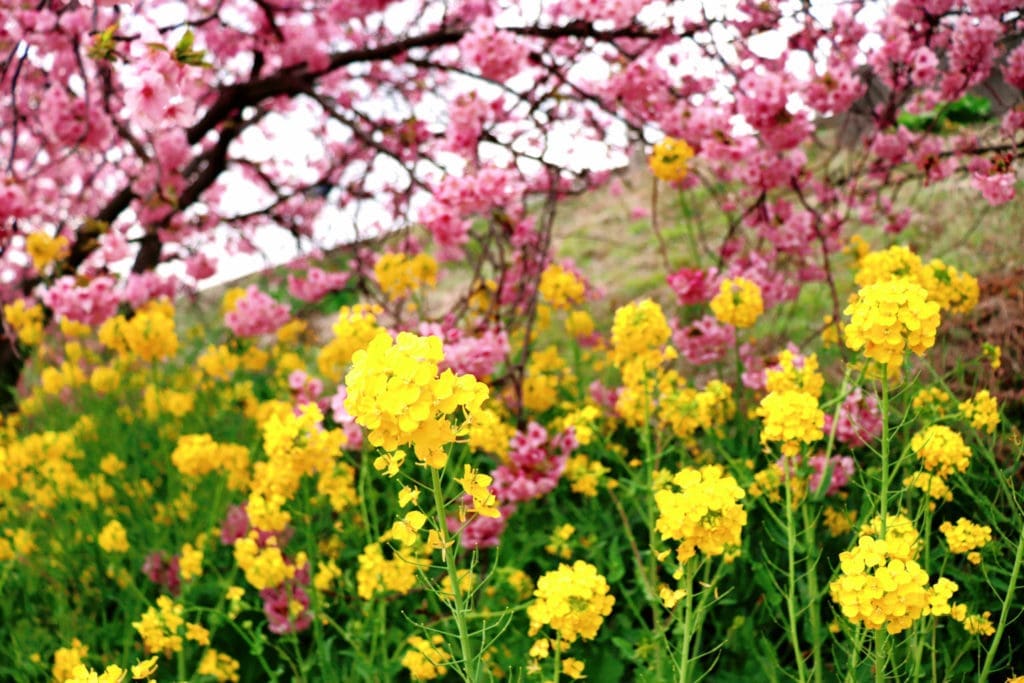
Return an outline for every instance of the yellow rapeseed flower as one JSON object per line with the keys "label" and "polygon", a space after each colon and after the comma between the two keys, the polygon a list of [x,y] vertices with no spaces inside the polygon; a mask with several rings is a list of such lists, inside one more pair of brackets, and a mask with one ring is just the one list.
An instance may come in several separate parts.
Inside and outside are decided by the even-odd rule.
{"label": "yellow rapeseed flower", "polygon": [[74,667],[71,677],[64,679],[63,683],[121,683],[126,673],[123,669],[116,665],[110,665],[106,667],[102,673],[96,671],[84,665],[81,664]]}
{"label": "yellow rapeseed flower", "polygon": [[156,672],[158,657],[154,656],[139,662],[131,667],[131,672],[132,678],[136,680],[145,679],[153,675]]}
{"label": "yellow rapeseed flower", "polygon": [[204,654],[195,673],[201,676],[210,676],[219,682],[226,683],[237,683],[240,679],[240,663],[231,656],[213,649],[208,649]]}
{"label": "yellow rapeseed flower", "polygon": [[454,479],[463,488],[463,492],[471,499],[471,504],[468,510],[469,514],[478,514],[485,517],[497,518],[501,516],[498,506],[498,502],[494,494],[489,488],[493,481],[493,477],[477,472],[468,463],[464,465],[464,473],[462,478]]}
{"label": "yellow rapeseed flower", "polygon": [[933,425],[915,434],[911,440],[911,450],[921,462],[923,468],[940,476],[946,478],[955,472],[964,472],[968,467],[971,457],[971,451],[959,433],[943,425]]}
{"label": "yellow rapeseed flower", "polygon": [[410,678],[415,681],[421,681],[432,680],[443,677],[447,674],[448,670],[445,664],[451,661],[451,654],[443,648],[445,638],[439,634],[435,634],[428,640],[416,635],[410,636],[406,642],[411,646],[402,657],[401,665],[409,671]]}
{"label": "yellow rapeseed flower", "polygon": [[679,562],[684,564],[699,552],[709,556],[725,555],[726,561],[731,561],[739,551],[742,530],[747,520],[747,513],[740,502],[746,494],[733,477],[725,474],[722,466],[708,465],[699,469],[688,467],[677,472],[666,486],[657,491],[654,496],[659,515],[655,527],[663,540],[673,540],[679,542],[676,554]]}
{"label": "yellow rapeseed flower", "polygon": [[103,528],[97,538],[97,542],[102,549],[109,553],[126,553],[130,548],[125,528],[118,520],[110,520]]}
{"label": "yellow rapeseed flower", "polygon": [[886,629],[889,634],[897,634],[909,628],[917,619],[930,614],[948,614],[950,609],[948,601],[958,586],[947,579],[941,579],[933,586],[929,586],[929,575],[915,560],[894,557],[886,541],[863,534],[854,548],[840,554],[840,574],[830,585],[831,597],[839,606],[844,616],[852,622],[873,630]]}
{"label": "yellow rapeseed flower", "polygon": [[538,287],[539,293],[554,309],[567,310],[583,302],[586,291],[585,282],[570,270],[556,263],[552,263],[542,272]]}
{"label": "yellow rapeseed flower", "polygon": [[800,391],[810,394],[816,398],[820,398],[824,385],[824,378],[820,371],[817,356],[813,353],[808,356],[801,358],[790,349],[785,349],[778,354],[777,364],[765,369],[766,385],[766,391],[771,392],[791,390]]}
{"label": "yellow rapeseed flower", "polygon": [[620,367],[630,361],[655,354],[658,364],[662,358],[661,350],[671,337],[671,330],[660,306],[652,300],[644,299],[621,307],[616,310],[613,321],[611,336],[613,362]]}
{"label": "yellow rapeseed flower", "polygon": [[20,342],[28,346],[35,346],[41,342],[43,335],[43,325],[45,314],[41,305],[37,304],[27,307],[24,299],[19,299],[3,306],[4,317],[17,336]]}
{"label": "yellow rapeseed flower", "polygon": [[917,281],[923,265],[921,258],[906,246],[900,245],[895,245],[884,250],[868,251],[860,254],[857,264],[858,268],[854,280],[857,285],[862,288],[872,284],[902,278],[908,278]]}
{"label": "yellow rapeseed flower", "polygon": [[762,399],[755,414],[762,419],[761,442],[766,448],[769,442],[781,442],[781,450],[784,455],[795,456],[799,454],[802,444],[812,443],[823,438],[824,414],[819,407],[817,398],[811,394],[800,391],[787,390],[779,392],[773,391]]}
{"label": "yellow rapeseed flower", "polygon": [[764,310],[764,305],[760,287],[754,282],[742,277],[723,280],[719,287],[719,291],[711,300],[709,304],[712,312],[718,321],[741,329],[753,326]]}
{"label": "yellow rapeseed flower", "polygon": [[70,244],[67,238],[62,235],[52,237],[43,232],[33,232],[26,237],[26,251],[32,260],[34,268],[38,271],[42,271],[46,266],[55,261],[65,258],[70,252]]}
{"label": "yellow rapeseed flower", "polygon": [[976,429],[982,430],[989,434],[993,434],[998,425],[1000,420],[999,416],[997,399],[991,395],[988,390],[981,390],[972,398],[959,404],[959,409],[964,416],[971,421],[971,425]]}
{"label": "yellow rapeseed flower", "polygon": [[939,304],[928,300],[927,292],[918,283],[906,278],[874,283],[862,288],[857,294],[857,299],[845,309],[844,313],[850,317],[850,322],[844,327],[844,336],[847,347],[855,351],[863,350],[865,356],[880,363],[895,366],[902,365],[905,351],[909,349],[919,356],[934,345],[936,332],[939,325]]}
{"label": "yellow rapeseed flower", "polygon": [[89,647],[81,642],[78,638],[73,638],[69,646],[59,648],[54,652],[51,672],[52,678],[58,681],[63,681],[74,676],[74,669],[82,664],[89,651]]}
{"label": "yellow rapeseed flower", "polygon": [[694,151],[686,141],[667,136],[654,145],[653,151],[648,160],[651,170],[656,177],[667,182],[678,182],[685,178],[688,172],[688,162],[694,155]]}
{"label": "yellow rapeseed flower", "polygon": [[605,617],[609,615],[615,602],[615,597],[609,594],[609,587],[605,578],[598,573],[594,565],[578,560],[571,566],[561,563],[557,569],[547,572],[538,581],[534,596],[536,600],[526,609],[530,622],[529,636],[536,635],[543,626],[548,625],[558,633],[563,641],[571,643],[580,638],[587,640],[594,639]]}
{"label": "yellow rapeseed flower", "polygon": [[405,298],[424,286],[434,287],[437,283],[438,266],[435,259],[427,253],[421,252],[411,257],[404,253],[388,252],[379,256],[374,266],[375,278],[382,291],[393,301]]}
{"label": "yellow rapeseed flower", "polygon": [[938,527],[945,537],[951,552],[958,554],[966,554],[969,561],[975,564],[979,564],[981,560],[980,553],[976,552],[992,541],[992,528],[986,525],[978,525],[965,518],[961,517],[957,521],[955,525],[946,520]]}
{"label": "yellow rapeseed flower", "polygon": [[455,441],[459,428],[452,422],[459,410],[473,415],[488,397],[488,388],[471,375],[457,375],[449,369],[439,373],[438,364],[443,360],[442,341],[437,337],[422,337],[406,332],[399,333],[394,339],[384,331],[372,340],[367,348],[355,352],[351,369],[345,379],[348,394],[344,406],[357,422],[369,430],[367,438],[372,445],[392,452],[404,445],[411,445],[419,463],[438,469],[443,468],[447,460],[446,445]]}

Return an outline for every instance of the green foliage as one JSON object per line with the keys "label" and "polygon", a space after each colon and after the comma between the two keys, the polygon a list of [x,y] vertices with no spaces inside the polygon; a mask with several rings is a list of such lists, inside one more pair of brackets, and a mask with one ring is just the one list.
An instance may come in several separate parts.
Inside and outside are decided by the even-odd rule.
{"label": "green foliage", "polygon": [[984,97],[972,94],[967,94],[954,101],[942,104],[930,111],[919,113],[901,112],[897,118],[898,124],[912,131],[919,132],[937,132],[952,129],[959,125],[970,125],[984,122],[990,119],[992,106],[991,101]]}

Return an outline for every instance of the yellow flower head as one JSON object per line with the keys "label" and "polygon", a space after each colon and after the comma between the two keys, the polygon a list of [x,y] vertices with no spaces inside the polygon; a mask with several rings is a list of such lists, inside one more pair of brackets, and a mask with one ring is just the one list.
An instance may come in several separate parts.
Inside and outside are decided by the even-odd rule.
{"label": "yellow flower head", "polygon": [[928,574],[916,561],[893,555],[886,540],[879,540],[869,535],[862,535],[853,549],[840,554],[840,576],[830,584],[831,597],[838,605],[844,616],[852,622],[873,630],[885,629],[891,634],[897,634],[909,628],[915,621],[923,616],[949,614],[949,599],[958,587],[954,582],[941,578],[930,587]]}
{"label": "yellow flower head", "polygon": [[709,305],[716,319],[723,323],[742,329],[752,327],[764,310],[764,304],[760,287],[754,282],[742,277],[737,277],[725,280],[720,284],[719,291],[711,300]]}
{"label": "yellow flower head", "polygon": [[659,515],[655,528],[664,540],[678,540],[677,559],[684,564],[699,551],[708,556],[724,555],[727,561],[733,559],[741,544],[741,532],[747,521],[747,513],[740,502],[746,494],[733,477],[726,475],[720,466],[708,465],[699,469],[688,467],[676,473],[665,487],[655,493],[655,501]]}
{"label": "yellow flower head", "polygon": [[153,675],[156,672],[158,657],[154,656],[139,662],[131,667],[131,674],[133,679],[144,679]]}
{"label": "yellow flower head", "polygon": [[208,649],[203,656],[196,671],[198,675],[210,676],[221,682],[237,683],[240,679],[240,663],[229,655],[217,651],[213,649]]}
{"label": "yellow flower head", "polygon": [[965,518],[961,517],[957,521],[955,525],[947,521],[942,523],[939,528],[945,537],[951,552],[958,554],[967,554],[969,560],[974,564],[980,563],[981,559],[980,553],[974,552],[981,549],[992,540],[992,528],[986,525],[978,525]]}
{"label": "yellow flower head", "polygon": [[43,336],[43,324],[45,316],[42,306],[38,304],[27,307],[24,299],[19,299],[3,306],[4,317],[22,343],[31,346],[39,344]]}
{"label": "yellow flower head", "polygon": [[572,566],[560,564],[558,569],[547,572],[539,579],[534,594],[536,600],[526,609],[530,622],[529,636],[536,635],[542,626],[549,625],[569,644],[580,638],[590,640],[595,638],[604,618],[610,614],[615,601],[614,596],[608,594],[610,588],[605,578],[598,573],[594,565],[577,560]]}
{"label": "yellow flower head", "polygon": [[991,369],[996,370],[1000,369],[1002,357],[1002,348],[998,345],[994,345],[988,342],[984,342],[982,348],[982,357],[988,361]]}
{"label": "yellow flower head", "polygon": [[567,310],[583,302],[586,291],[585,282],[570,270],[556,263],[551,263],[541,274],[538,292],[554,309]]}
{"label": "yellow flower head", "polygon": [[70,253],[70,244],[67,238],[62,235],[51,237],[43,232],[36,232],[26,236],[26,251],[32,260],[34,268],[38,271],[42,271],[51,262],[65,258]]}
{"label": "yellow flower head", "polygon": [[652,300],[647,299],[625,305],[616,310],[612,327],[611,337],[613,362],[620,368],[631,361],[635,362],[641,359],[650,359],[655,362],[649,367],[659,364],[663,357],[662,349],[671,337],[671,330],[660,306]]}
{"label": "yellow flower head", "polygon": [[778,364],[765,369],[766,391],[771,392],[791,390],[801,391],[820,399],[824,384],[824,376],[820,373],[817,355],[812,353],[805,358],[791,349],[785,349],[778,354]]}
{"label": "yellow flower head", "polygon": [[105,321],[100,327],[99,336],[101,343],[123,356],[133,356],[147,362],[168,360],[177,354],[179,343],[175,328],[173,308],[157,306],[140,309],[129,321],[122,316],[116,316]]}
{"label": "yellow flower head", "polygon": [[922,268],[918,278],[923,287],[928,291],[930,299],[938,303],[943,311],[948,311],[954,313],[968,313],[977,305],[980,295],[980,290],[978,282],[972,275],[958,271],[955,267],[947,265],[938,259],[934,259]]}
{"label": "yellow flower head", "polygon": [[374,266],[374,273],[381,290],[393,301],[407,297],[421,287],[426,286],[434,287],[437,283],[438,266],[435,259],[422,251],[414,256],[396,252],[386,252],[378,258]]}
{"label": "yellow flower head", "polygon": [[369,600],[379,593],[388,592],[396,592],[402,595],[409,593],[417,584],[417,572],[428,566],[430,562],[420,562],[406,554],[389,559],[385,558],[381,543],[373,543],[364,547],[363,552],[357,558],[358,566],[356,574],[357,593],[363,600]]}
{"label": "yellow flower head", "polygon": [[471,504],[468,512],[472,514],[478,514],[485,517],[497,518],[501,516],[498,506],[498,502],[494,494],[489,488],[494,479],[490,476],[477,472],[467,463],[464,467],[464,474],[462,478],[456,478],[455,481],[460,484],[466,496],[470,498]]}
{"label": "yellow flower head", "polygon": [[935,335],[940,321],[938,304],[928,300],[927,291],[914,281],[905,278],[883,281],[863,287],[857,294],[857,300],[848,306],[844,312],[851,319],[844,329],[845,342],[848,348],[855,351],[863,350],[865,356],[880,363],[896,366],[902,365],[904,354],[907,348],[919,356],[935,344]]}
{"label": "yellow flower head", "polygon": [[654,145],[653,151],[649,159],[650,168],[656,177],[667,182],[678,182],[685,178],[688,172],[688,162],[694,155],[694,150],[683,140],[667,136]]}
{"label": "yellow flower head", "polygon": [[73,670],[70,678],[64,679],[64,683],[122,683],[126,672],[117,665],[110,665],[106,667],[102,673],[96,671],[84,665],[77,665]]}
{"label": "yellow flower head", "polygon": [[955,472],[963,472],[967,469],[972,454],[970,449],[965,443],[961,435],[948,427],[941,425],[934,425],[915,434],[911,440],[911,449],[921,462],[923,468],[940,476],[946,478]]}
{"label": "yellow flower head", "polygon": [[406,332],[399,333],[395,339],[385,332],[376,336],[366,349],[357,351],[345,380],[348,393],[344,406],[357,422],[369,430],[367,438],[370,443],[387,451],[393,451],[406,444],[412,444],[416,456],[421,463],[439,469],[444,467],[447,457],[444,446],[455,441],[458,432],[452,421],[459,409],[473,415],[488,397],[488,388],[471,375],[455,375],[450,369],[440,373],[437,366],[443,359],[442,343],[438,337],[422,337]]}
{"label": "yellow flower head", "polygon": [[101,548],[108,553],[122,553],[127,552],[130,548],[125,528],[118,520],[112,520],[105,525],[98,536],[97,541]]}
{"label": "yellow flower head", "polygon": [[819,407],[817,398],[810,394],[802,391],[787,390],[779,392],[771,392],[761,400],[755,414],[763,420],[760,441],[765,446],[770,442],[781,442],[782,453],[789,456],[798,456],[802,444],[812,443],[823,438],[824,414]]}
{"label": "yellow flower head", "polygon": [[902,278],[908,278],[917,281],[922,267],[922,260],[906,246],[896,245],[884,250],[870,251],[861,255],[858,261],[858,271],[855,276],[855,283],[862,288],[872,284]]}
{"label": "yellow flower head", "polygon": [[51,672],[53,678],[58,681],[63,681],[73,676],[74,669],[80,665],[89,652],[89,647],[81,642],[78,638],[74,638],[69,646],[58,648],[55,652],[53,658],[53,666]]}
{"label": "yellow flower head", "polygon": [[373,338],[383,330],[377,323],[377,317],[382,311],[381,307],[374,305],[359,304],[354,306],[344,306],[339,310],[338,317],[332,328],[335,337],[321,349],[317,357],[317,366],[323,376],[333,381],[340,381],[343,376],[345,368],[350,362],[354,353],[358,350],[366,347]]}
{"label": "yellow flower head", "polygon": [[972,398],[959,404],[959,409],[967,419],[971,420],[971,426],[978,430],[982,430],[989,434],[993,434],[999,423],[998,403],[996,398],[992,396],[988,390],[981,390]]}
{"label": "yellow flower head", "polygon": [[409,671],[411,680],[422,681],[431,680],[443,677],[447,674],[448,670],[445,664],[452,659],[451,654],[443,648],[444,644],[444,637],[436,633],[428,640],[416,635],[408,637],[407,641],[410,647],[403,656],[400,664]]}
{"label": "yellow flower head", "polygon": [[567,334],[576,339],[585,339],[593,335],[595,328],[594,320],[588,312],[584,310],[575,310],[570,312],[566,317],[564,325]]}

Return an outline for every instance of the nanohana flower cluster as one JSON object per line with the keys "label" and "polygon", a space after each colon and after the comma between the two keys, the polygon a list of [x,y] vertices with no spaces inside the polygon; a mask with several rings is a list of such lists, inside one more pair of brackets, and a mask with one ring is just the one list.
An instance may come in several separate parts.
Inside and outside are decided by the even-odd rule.
{"label": "nanohana flower cluster", "polygon": [[665,486],[656,492],[654,498],[659,514],[655,527],[663,540],[677,541],[676,558],[680,564],[685,564],[699,552],[707,556],[724,556],[728,562],[738,554],[741,543],[741,533],[747,521],[747,512],[740,502],[746,494],[733,477],[726,474],[721,466],[709,465],[699,469],[685,468],[674,474]]}
{"label": "nanohana flower cluster", "polygon": [[[496,309],[522,303],[485,279],[466,307],[470,320],[413,321],[410,297],[432,283],[438,264],[423,252],[386,256],[358,274],[380,288],[379,302],[341,306],[325,344],[311,345],[316,329],[258,290],[229,290],[224,304],[237,329],[214,340],[185,329],[167,297],[144,300],[167,283],[139,278],[127,306],[91,326],[65,315],[56,323],[28,299],[4,306],[11,332],[43,362],[37,387],[20,402],[21,415],[0,418],[0,575],[32,584],[21,567],[46,567],[44,574],[81,569],[82,604],[110,604],[95,596],[116,586],[126,598],[126,621],[147,656],[187,662],[185,677],[237,682],[259,654],[218,652],[225,616],[266,649],[304,647],[339,629],[381,658],[390,674],[425,681],[463,674],[474,660],[497,677],[521,666],[529,676],[593,677],[600,656],[578,644],[632,628],[639,638],[703,615],[736,608],[716,597],[735,589],[759,597],[772,589],[791,549],[790,570],[828,577],[833,613],[869,630],[899,635],[927,616],[952,616],[969,635],[992,636],[993,614],[951,602],[956,591],[981,604],[987,591],[975,565],[996,569],[992,540],[1006,536],[993,517],[938,517],[980,477],[958,477],[986,461],[971,431],[994,435],[1000,424],[994,389],[958,402],[948,387],[902,392],[885,403],[852,371],[840,385],[818,355],[790,344],[772,356],[757,338],[737,342],[783,294],[759,255],[728,271],[683,269],[673,276],[680,306],[674,320],[651,298],[618,307],[609,334],[584,306],[593,288],[568,260],[532,270],[538,305],[530,335],[491,317]],[[974,296],[965,275],[935,262],[925,265],[908,250],[864,251],[858,261],[860,292],[847,310],[846,342],[876,361],[901,366],[907,348],[921,354],[933,341],[940,311],[962,312]],[[89,668],[88,646],[62,636],[51,671],[55,680],[124,681],[128,659],[99,672]],[[895,450],[885,483],[903,482],[901,513],[872,518],[882,433]],[[812,664],[812,639],[828,637],[802,621],[829,608],[802,590],[780,598],[793,601],[795,648]],[[462,616],[472,642],[477,619],[501,625],[503,639],[468,656],[457,628]],[[84,526],[47,540],[36,520],[56,518],[75,509]],[[609,537],[620,522],[637,562],[606,561]],[[325,273],[294,289],[294,298],[315,300],[343,280]],[[659,655],[659,636],[623,660],[632,676]],[[745,528],[788,523],[798,543],[783,548],[778,528],[753,538]],[[795,495],[785,521],[775,511],[782,485]],[[759,574],[750,586],[729,587],[739,571]],[[417,620],[423,629],[392,628],[398,614]],[[856,538],[837,560],[830,549],[849,533]],[[91,402],[102,408],[69,422],[72,411]],[[906,411],[906,425],[893,421],[893,404]],[[719,362],[734,350],[738,367]],[[757,440],[770,457],[748,450]],[[754,614],[757,628],[777,628]],[[931,578],[940,563],[947,578]]]}
{"label": "nanohana flower cluster", "polygon": [[825,416],[814,395],[802,391],[787,390],[771,392],[762,399],[755,414],[762,419],[761,443],[766,446],[771,442],[780,442],[782,454],[789,456],[797,456],[803,444],[809,444],[822,439]]}
{"label": "nanohana flower cluster", "polygon": [[855,282],[860,287],[899,278],[907,278],[922,286],[928,294],[928,299],[938,304],[943,312],[969,313],[977,303],[980,295],[978,282],[974,277],[936,259],[925,264],[920,257],[905,246],[895,245],[884,250],[869,251],[858,260]]}
{"label": "nanohana flower cluster", "polygon": [[543,626],[550,626],[562,640],[573,644],[577,639],[590,640],[595,638],[603,621],[611,612],[616,600],[614,596],[609,594],[609,586],[605,578],[598,573],[595,565],[582,561],[577,561],[571,565],[560,564],[558,569],[545,573],[538,581],[534,595],[536,599],[526,610],[530,621],[530,635],[535,635]]}
{"label": "nanohana flower cluster", "polygon": [[686,141],[667,136],[654,145],[653,151],[649,158],[649,164],[654,175],[661,180],[668,182],[678,182],[684,179],[688,172],[688,162],[694,155],[694,151]]}
{"label": "nanohana flower cluster", "polygon": [[953,472],[965,472],[971,460],[972,453],[960,434],[945,425],[934,425],[913,435],[910,446],[911,450],[921,463],[922,468],[946,480]]}
{"label": "nanohana flower cluster", "polygon": [[457,375],[450,370],[439,372],[438,365],[443,359],[442,343],[438,337],[423,337],[403,332],[395,338],[386,333],[378,334],[365,349],[361,349],[353,355],[352,366],[345,379],[348,394],[344,407],[359,424],[369,430],[367,437],[370,444],[393,452],[403,445],[411,445],[418,461],[436,469],[443,468],[447,460],[446,445],[454,442],[459,433],[452,420],[460,409],[471,415],[481,408],[488,395],[488,387],[471,376]]}
{"label": "nanohana flower cluster", "polygon": [[928,291],[907,277],[877,282],[863,287],[857,292],[856,300],[844,310],[850,318],[844,329],[845,344],[854,351],[862,350],[866,357],[884,365],[902,366],[905,352],[909,350],[920,356],[935,344],[935,337],[940,321],[939,315],[940,305],[928,299]]}
{"label": "nanohana flower cluster", "polygon": [[724,280],[720,284],[718,293],[712,298],[709,305],[716,318],[721,322],[741,329],[752,327],[764,311],[764,305],[761,289],[758,284],[744,277],[738,277]]}
{"label": "nanohana flower cluster", "polygon": [[911,520],[900,515],[891,515],[884,522],[876,518],[862,529],[857,544],[851,549],[840,554],[840,576],[830,584],[831,597],[839,606],[844,616],[852,622],[874,630],[884,629],[891,634],[902,633],[921,617],[951,615],[950,599],[960,586],[946,578],[940,578],[931,586],[928,574],[917,561],[920,550],[919,535]]}

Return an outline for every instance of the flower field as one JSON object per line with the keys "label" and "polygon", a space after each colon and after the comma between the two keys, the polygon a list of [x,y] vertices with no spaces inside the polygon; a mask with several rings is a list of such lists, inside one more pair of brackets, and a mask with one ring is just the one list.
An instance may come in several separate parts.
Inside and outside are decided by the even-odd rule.
{"label": "flower field", "polygon": [[0,0],[0,683],[319,683],[435,681],[492,682],[1024,683],[1024,284],[1021,166],[1024,159],[1024,4],[1010,0],[194,0]]}
{"label": "flower field", "polygon": [[683,269],[669,279],[672,311],[645,297],[618,307],[607,322],[590,314],[600,294],[570,262],[552,262],[536,279],[537,303],[522,326],[488,334],[495,285],[482,280],[459,327],[413,323],[438,281],[438,265],[427,253],[381,257],[367,276],[388,306],[361,301],[352,289],[329,300],[330,330],[321,336],[289,306],[323,271],[280,292],[232,288],[221,301],[222,324],[186,324],[166,296],[92,325],[66,317],[45,327],[40,308],[10,303],[4,315],[31,356],[30,378],[0,432],[0,627],[0,678],[16,681],[678,680],[882,681],[1024,680],[1019,581],[1024,554],[1020,432],[1001,417],[998,400],[965,379],[995,377],[1001,370],[1001,349],[991,345],[950,372],[935,370],[929,360],[941,328],[958,325],[979,301],[974,277],[898,245],[873,249],[855,239],[843,258],[846,310],[805,344],[766,349],[756,343],[771,285],[756,272],[726,277],[710,269]]}

